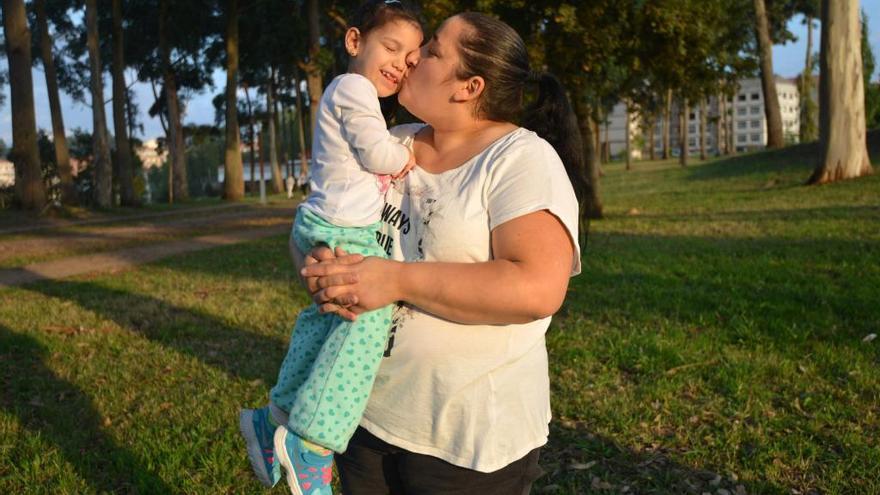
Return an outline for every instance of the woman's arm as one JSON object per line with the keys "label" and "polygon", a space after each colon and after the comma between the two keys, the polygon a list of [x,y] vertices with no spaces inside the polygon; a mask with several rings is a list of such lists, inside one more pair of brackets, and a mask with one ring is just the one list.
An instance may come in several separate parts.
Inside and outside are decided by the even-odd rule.
{"label": "woman's arm", "polygon": [[[402,300],[425,311],[456,322],[468,324],[504,324],[529,322],[552,315],[561,305],[565,295],[572,263],[573,247],[566,230],[559,220],[547,211],[540,211],[516,218],[501,225],[492,232],[492,247],[495,260],[479,263],[449,263],[437,262],[403,263],[368,257],[359,263],[311,264],[302,273],[308,277],[318,277],[318,286],[322,289],[315,293],[315,300],[323,305],[324,311],[335,311],[344,316],[380,307],[398,300]],[[341,310],[337,302],[356,303],[349,311]],[[352,275],[356,283],[346,284],[343,277]]]}

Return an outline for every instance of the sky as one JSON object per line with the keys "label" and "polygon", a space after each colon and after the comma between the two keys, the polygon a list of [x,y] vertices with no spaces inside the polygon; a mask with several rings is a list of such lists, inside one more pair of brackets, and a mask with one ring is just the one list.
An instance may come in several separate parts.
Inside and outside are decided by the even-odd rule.
{"label": "sky", "polygon": [[[774,72],[784,77],[794,77],[802,71],[805,58],[806,42],[806,27],[801,16],[797,16],[789,22],[789,29],[797,36],[798,40],[782,46],[776,45],[773,50]],[[213,75],[214,87],[191,97],[188,101],[184,118],[185,124],[213,124],[215,115],[212,98],[224,90],[225,84],[225,72],[218,70]],[[158,118],[150,118],[146,113],[154,98],[149,84],[135,83],[134,88],[141,121],[144,128],[143,134],[136,136],[142,139],[150,139],[164,134]],[[62,107],[65,126],[69,135],[75,127],[92,130],[92,114],[89,106],[76,102],[62,93]],[[35,107],[38,127],[51,132],[51,123],[45,79],[42,67],[38,65],[33,71]],[[870,40],[878,65],[872,80],[880,79],[880,0],[862,0],[861,5],[869,17],[869,30]],[[11,113],[8,85],[0,88],[5,93],[6,101],[0,109],[0,138],[11,148]],[[105,77],[104,90],[105,100],[109,100],[112,94],[109,77]],[[109,102],[106,107],[107,123],[112,132],[112,109]],[[814,48],[818,51],[819,30],[814,28]],[[6,69],[6,56],[0,56],[0,68]],[[127,80],[132,81],[133,75],[129,72]]]}

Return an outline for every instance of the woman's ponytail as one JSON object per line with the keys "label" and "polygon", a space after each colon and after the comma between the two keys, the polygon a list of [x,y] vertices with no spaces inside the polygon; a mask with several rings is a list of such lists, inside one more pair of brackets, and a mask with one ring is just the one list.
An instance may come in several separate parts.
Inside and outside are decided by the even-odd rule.
{"label": "woman's ponytail", "polygon": [[530,72],[529,81],[538,83],[538,95],[534,102],[525,109],[521,125],[537,134],[551,144],[561,159],[579,202],[587,196],[589,186],[585,176],[585,160],[583,143],[577,120],[563,86],[557,78],[549,73],[538,73]]}

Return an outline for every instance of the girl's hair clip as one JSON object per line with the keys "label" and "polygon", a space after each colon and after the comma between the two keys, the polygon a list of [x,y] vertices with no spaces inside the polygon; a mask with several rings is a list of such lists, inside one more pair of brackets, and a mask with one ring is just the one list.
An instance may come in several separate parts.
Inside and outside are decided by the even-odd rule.
{"label": "girl's hair clip", "polygon": [[384,0],[384,3],[387,5],[396,4],[400,4],[403,3],[399,0]]}

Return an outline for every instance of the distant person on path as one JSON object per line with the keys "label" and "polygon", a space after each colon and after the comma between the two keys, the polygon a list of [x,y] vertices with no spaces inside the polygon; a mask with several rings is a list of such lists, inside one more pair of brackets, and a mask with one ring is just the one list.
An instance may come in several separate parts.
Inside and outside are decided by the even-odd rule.
{"label": "distant person on path", "polygon": [[288,175],[285,180],[285,183],[287,194],[288,199],[291,199],[293,196],[293,191],[296,184],[296,180],[290,175]]}
{"label": "distant person on path", "polygon": [[[448,18],[424,47],[400,90],[399,102],[425,124],[398,126],[391,131],[413,149],[419,166],[387,192],[380,238],[393,259],[337,254],[326,248],[311,251],[303,273],[314,298],[324,309],[361,321],[373,310],[400,301],[393,314],[391,335],[360,425],[345,451],[335,456],[345,495],[525,495],[541,472],[538,463],[540,447],[547,442],[550,411],[548,360],[544,334],[566,294],[569,277],[581,269],[577,243],[578,205],[569,176],[584,187],[579,170],[583,163],[577,125],[563,88],[553,76],[531,72],[523,40],[507,25],[483,14],[467,13]],[[538,90],[535,104],[523,112],[523,96],[526,89]],[[303,265],[302,257],[294,252],[294,261]]]}
{"label": "distant person on path", "polygon": [[[407,55],[416,52],[424,39],[416,10],[406,0],[371,0],[362,5],[345,35],[345,46],[351,58],[347,73],[336,77],[325,90],[317,114],[313,144],[311,192],[298,209],[291,237],[301,253],[321,244],[368,256],[386,256],[376,239],[384,195],[392,177],[401,178],[415,165],[411,150],[388,132],[378,99],[396,94],[408,69]],[[300,313],[291,337],[291,341],[268,406],[256,410],[242,409],[239,422],[253,469],[264,486],[272,487],[279,481],[283,465],[291,493],[298,495],[330,495],[333,452],[344,452],[360,420],[385,346],[391,324],[391,302],[352,321],[321,312],[314,304]]]}

